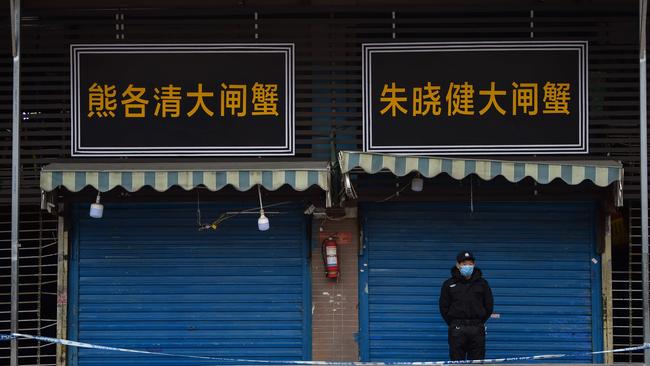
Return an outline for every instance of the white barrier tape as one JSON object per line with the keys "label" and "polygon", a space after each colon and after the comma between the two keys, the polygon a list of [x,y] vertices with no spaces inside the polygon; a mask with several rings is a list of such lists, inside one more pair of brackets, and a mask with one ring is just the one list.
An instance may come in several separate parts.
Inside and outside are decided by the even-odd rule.
{"label": "white barrier tape", "polygon": [[56,338],[15,333],[9,334],[0,334],[0,340],[10,340],[16,338],[20,338],[29,339],[64,345],[73,347],[111,351],[163,356],[209,360],[240,363],[303,365],[331,365],[364,366],[403,365],[424,366],[439,365],[501,363],[506,362],[560,358],[572,356],[583,356],[610,353],[618,353],[642,350],[650,348],[650,343],[646,343],[642,345],[620,349],[590,352],[580,352],[557,354],[500,358],[477,360],[455,361],[433,361],[411,362],[372,362],[318,361],[284,361],[227,358],[176,354],[114,347],[98,345]]}

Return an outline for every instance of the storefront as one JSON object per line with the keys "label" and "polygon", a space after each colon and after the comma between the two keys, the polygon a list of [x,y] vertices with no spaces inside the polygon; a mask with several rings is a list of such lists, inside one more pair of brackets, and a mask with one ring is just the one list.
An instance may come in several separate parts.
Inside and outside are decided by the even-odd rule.
{"label": "storefront", "polygon": [[[617,155],[631,143],[616,130],[627,123],[632,112],[617,110],[634,104],[617,95],[618,82],[607,73],[619,66],[616,58],[630,50],[627,33],[612,25],[626,17],[599,8],[597,19],[613,18],[602,34],[581,6],[571,15],[577,35],[565,36],[564,3],[549,12],[474,5],[480,11],[454,10],[442,6],[346,7],[325,10],[314,6],[260,9],[248,6],[215,8],[128,8],[53,15],[52,28],[66,29],[57,39],[33,37],[31,51],[66,77],[53,94],[71,98],[55,102],[57,110],[27,114],[33,123],[50,118],[65,122],[47,142],[61,149],[55,160],[48,154],[40,168],[41,208],[57,216],[58,248],[57,337],[96,344],[177,354],[235,359],[371,361],[440,361],[448,359],[447,329],[438,312],[438,294],[459,250],[471,249],[495,293],[495,311],[487,325],[487,358],[613,349],[610,214],[622,205],[623,168]],[[56,361],[62,365],[196,364],[203,361],[59,347]],[[323,242],[331,236],[338,242],[339,278],[326,278]],[[569,363],[602,362],[604,358],[585,355],[560,360]],[[532,39],[534,15],[551,33]],[[106,29],[84,32],[85,26],[101,18]],[[104,212],[89,218],[89,207],[94,201]],[[588,54],[596,63],[597,78],[589,70]],[[590,130],[590,113],[595,114],[596,128]]]}
{"label": "storefront", "polygon": [[[212,164],[187,170],[192,164],[143,165],[139,164],[51,164],[42,173],[44,191],[49,192],[56,188],[67,208],[65,227],[70,251],[67,262],[67,338],[95,344],[187,355],[242,359],[304,360],[311,358],[311,278],[309,268],[309,216],[305,215],[305,197],[315,196],[302,190],[320,190],[320,199],[313,202],[322,205],[328,191],[329,171],[328,164],[238,164],[239,170],[228,168],[229,164]],[[67,359],[69,365],[127,364],[179,362],[176,358],[119,353],[70,347]],[[133,196],[120,199],[106,195],[101,218],[90,217],[88,203],[73,199],[87,185],[100,192],[119,191]],[[211,193],[232,186],[243,191],[259,186],[264,194],[229,193],[216,200]],[[172,189],[177,184],[191,192],[197,202],[186,202]],[[138,192],[145,184],[161,191],[148,198],[138,198]],[[270,228],[263,230],[258,227],[261,203]],[[296,191],[282,194],[274,193],[284,185]],[[196,363],[192,358],[180,362]]]}
{"label": "storefront", "polygon": [[[375,153],[341,152],[340,167],[349,192],[354,189],[358,199],[345,204],[358,209],[361,237],[358,255],[358,279],[359,359],[366,361],[442,360],[447,358],[447,329],[436,308],[441,284],[448,277],[456,252],[470,247],[494,291],[496,307],[488,325],[488,358],[601,350],[604,342],[603,307],[602,256],[607,239],[602,220],[603,206],[614,205],[619,194],[622,169],[617,162],[552,163],[399,156]],[[316,240],[300,193],[294,191],[295,199],[265,207],[272,226],[268,231],[257,231],[259,204],[248,195],[223,201],[206,199],[202,192],[217,191],[233,184],[243,191],[259,185],[271,194],[285,184],[300,192],[315,185],[327,194],[331,172],[326,164],[274,164],[283,169],[272,183],[257,180],[274,170],[257,165],[236,170],[216,165],[183,171],[180,166],[147,166],[133,163],[117,165],[53,164],[43,169],[41,186],[47,193],[56,188],[63,197],[71,197],[89,185],[101,193],[116,189],[136,193],[146,181],[166,202],[128,198],[106,203],[102,219],[88,217],[88,204],[69,199],[67,220],[69,249],[67,295],[67,338],[90,343],[136,349],[153,349],[169,353],[243,359],[303,360],[312,358],[312,316],[313,280],[324,276],[310,264],[310,244]],[[137,362],[141,356],[116,355],[112,352],[71,348],[66,360],[72,365]],[[492,187],[474,188],[475,180],[489,182],[501,179],[506,186],[532,181],[545,198],[523,198],[518,192],[490,194]],[[380,187],[387,177],[407,179],[402,199],[377,202],[382,193],[365,194],[368,186]],[[176,202],[169,190],[177,186],[197,192],[197,202]],[[543,189],[551,183],[572,188],[571,197],[557,197]],[[470,182],[462,188],[465,198],[435,191],[449,190],[451,180]],[[578,363],[600,362],[598,357],[584,356],[565,360]],[[413,192],[412,178],[423,179],[423,192]],[[445,180],[439,187],[429,185],[436,177]],[[349,251],[343,263],[354,259],[357,253]],[[227,179],[236,176],[239,184]]]}
{"label": "storefront", "polygon": [[[438,303],[442,283],[449,277],[458,251],[471,250],[477,258],[477,264],[490,284],[495,298],[495,310],[487,324],[487,358],[522,356],[528,353],[547,354],[596,351],[603,348],[603,298],[601,269],[604,235],[602,218],[602,202],[614,203],[613,189],[620,182],[622,171],[617,162],[520,162],[401,156],[373,153],[341,152],[342,171],[353,181],[366,180],[357,184],[356,195],[363,196],[363,187],[381,186],[381,181],[402,179],[401,202],[378,202],[376,193],[359,202],[363,236],[359,277],[361,359],[371,361],[404,361],[444,359],[448,356],[447,327],[439,314]],[[583,184],[567,197],[554,196],[543,187],[557,178],[567,191],[571,185]],[[600,358],[588,355],[564,360],[579,363],[599,362]],[[488,183],[500,178],[505,192],[492,185],[479,188],[480,182]],[[536,191],[519,192],[525,181]],[[590,189],[601,190],[600,197],[586,194]],[[411,179],[424,179],[418,189]],[[464,179],[465,187],[453,189]],[[440,180],[434,187],[431,182],[436,176]]]}
{"label": "storefront", "polygon": [[[526,355],[600,351],[604,348],[603,300],[601,268],[608,214],[621,202],[623,166],[617,161],[581,160],[577,157],[589,151],[587,42],[577,41],[556,42],[522,41],[413,43],[397,42],[363,44],[363,122],[364,152],[341,152],[340,162],[348,197],[358,198],[363,239],[360,261],[360,354],[363,361],[416,361],[448,358],[447,327],[439,314],[438,301],[442,283],[449,277],[458,251],[471,250],[494,292],[495,310],[487,324],[487,358],[494,358]],[[600,356],[584,355],[562,360],[568,362],[603,362]],[[393,180],[393,189],[384,183]],[[555,155],[548,161],[543,155]]]}
{"label": "storefront", "polygon": [[[438,302],[442,283],[449,277],[457,253],[470,248],[478,260],[477,264],[490,284],[495,298],[495,311],[487,324],[487,358],[520,356],[528,353],[545,354],[580,352],[602,349],[602,336],[600,255],[595,251],[594,203],[577,202],[563,203],[482,203],[474,205],[474,212],[470,213],[465,202],[451,203],[372,204],[364,205],[364,254],[360,260],[366,270],[359,285],[368,290],[362,294],[363,311],[368,315],[362,320],[363,350],[368,360],[444,359],[448,356],[447,326],[439,315]],[[568,358],[562,362],[592,363],[592,356]]]}
{"label": "storefront", "polygon": [[[195,204],[126,204],[106,206],[106,216],[101,220],[88,218],[86,206],[75,210],[71,243],[69,295],[71,312],[68,321],[69,337],[93,344],[104,344],[133,349],[149,349],[153,344],[169,353],[203,356],[219,355],[225,358],[301,360],[309,357],[310,339],[309,335],[310,281],[307,263],[307,233],[305,216],[299,207],[283,208],[284,214],[272,217],[273,227],[267,233],[250,228],[255,225],[255,218],[243,216],[229,220],[215,233],[198,232],[195,227]],[[122,364],[136,364],[142,361],[141,355],[116,355],[112,352],[71,349],[70,364],[87,365],[108,364],[118,358]],[[235,210],[239,206],[211,204],[202,207],[203,215]],[[165,363],[170,361],[169,357],[147,357],[147,362]]]}

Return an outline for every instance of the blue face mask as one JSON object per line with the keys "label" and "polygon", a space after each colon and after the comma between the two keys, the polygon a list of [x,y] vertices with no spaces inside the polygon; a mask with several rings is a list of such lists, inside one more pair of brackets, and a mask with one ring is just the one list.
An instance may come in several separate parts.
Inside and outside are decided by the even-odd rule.
{"label": "blue face mask", "polygon": [[463,265],[461,266],[460,267],[460,272],[462,276],[466,277],[470,277],[472,274],[474,269],[474,265]]}

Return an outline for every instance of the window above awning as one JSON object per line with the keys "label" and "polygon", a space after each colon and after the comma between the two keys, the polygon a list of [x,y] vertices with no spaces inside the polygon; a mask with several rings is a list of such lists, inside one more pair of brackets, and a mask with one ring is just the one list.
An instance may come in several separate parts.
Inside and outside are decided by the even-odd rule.
{"label": "window above awning", "polygon": [[490,180],[498,176],[502,176],[510,182],[517,182],[525,178],[529,177],[542,184],[549,183],[556,179],[560,179],[571,185],[576,185],[586,180],[593,182],[596,186],[605,187],[615,182],[622,184],[623,174],[623,168],[620,162],[610,160],[542,161],[518,161],[428,157],[410,156],[344,151],[339,156],[342,173],[349,173],[356,169],[372,174],[382,171],[389,171],[398,176],[403,176],[413,172],[417,172],[426,177],[432,178],[444,172],[455,179],[460,180],[473,173],[485,180]]}
{"label": "window above awning", "polygon": [[330,186],[330,170],[328,162],[212,162],[172,163],[82,163],[72,162],[68,163],[53,163],[43,167],[40,178],[41,189],[47,192],[63,186],[69,191],[78,192],[88,185],[103,193],[119,187],[133,193],[147,185],[160,192],[165,191],[176,185],[188,191],[200,185],[214,192],[229,185],[240,191],[245,191],[259,185],[272,192],[287,184],[297,191],[303,191],[313,186],[318,186],[329,194]]}

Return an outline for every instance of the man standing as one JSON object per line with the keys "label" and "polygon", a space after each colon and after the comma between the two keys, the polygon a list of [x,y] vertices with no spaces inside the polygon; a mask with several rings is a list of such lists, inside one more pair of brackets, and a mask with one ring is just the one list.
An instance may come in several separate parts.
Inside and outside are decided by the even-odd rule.
{"label": "man standing", "polygon": [[477,360],[485,358],[485,323],[491,316],[493,309],[493,298],[490,286],[482,276],[481,270],[475,266],[475,259],[471,251],[463,251],[456,256],[456,264],[451,271],[452,277],[443,283],[439,300],[440,313],[449,327],[448,338],[450,359],[455,361],[462,360]]}

